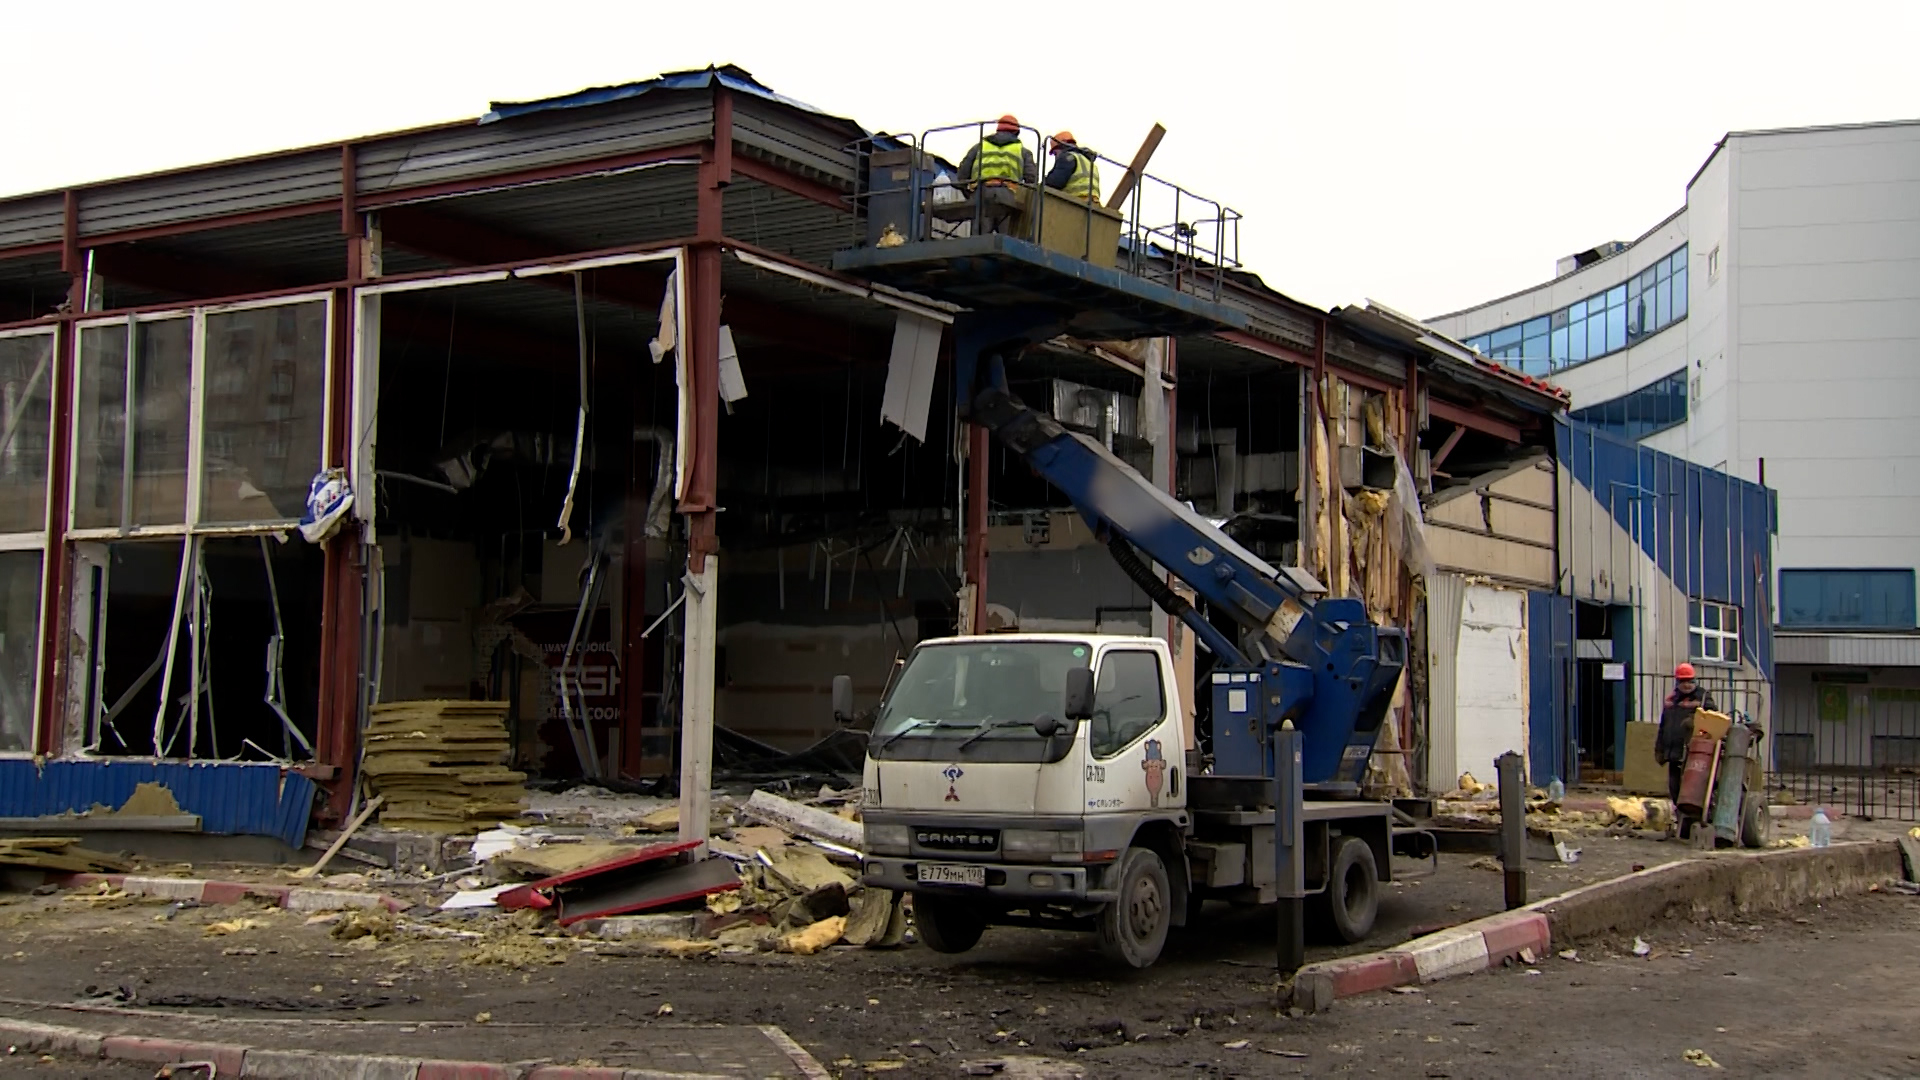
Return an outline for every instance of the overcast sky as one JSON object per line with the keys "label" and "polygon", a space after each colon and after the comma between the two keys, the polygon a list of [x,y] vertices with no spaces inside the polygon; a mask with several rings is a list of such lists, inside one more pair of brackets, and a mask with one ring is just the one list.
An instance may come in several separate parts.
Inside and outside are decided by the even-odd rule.
{"label": "overcast sky", "polygon": [[1085,144],[1124,161],[1155,120],[1170,130],[1150,170],[1242,211],[1241,259],[1275,288],[1321,306],[1372,300],[1431,317],[1549,279],[1556,258],[1610,239],[1630,240],[1683,204],[1685,184],[1727,130],[1918,117],[1920,2],[1689,2],[1511,3],[1358,2],[1007,4],[620,3],[210,2],[94,2],[11,11],[8,58],[0,73],[0,193],[23,192],[480,115],[489,101],[533,98],[715,63],[738,63],[775,90],[879,130],[910,131],[1010,112],[1044,131],[1070,126]]}

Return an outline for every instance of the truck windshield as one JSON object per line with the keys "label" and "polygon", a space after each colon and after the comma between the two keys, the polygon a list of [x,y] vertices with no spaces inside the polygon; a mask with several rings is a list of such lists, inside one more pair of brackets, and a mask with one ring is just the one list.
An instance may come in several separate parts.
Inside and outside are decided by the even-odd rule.
{"label": "truck windshield", "polygon": [[880,759],[931,760],[936,758],[1010,762],[1050,762],[1062,759],[1072,744],[1075,728],[1062,723],[1059,735],[1042,738],[1030,722],[1041,714],[1061,718],[1063,689],[1067,670],[1091,665],[1091,648],[1082,642],[997,641],[929,645],[917,648],[903,669],[874,726],[869,753]]}

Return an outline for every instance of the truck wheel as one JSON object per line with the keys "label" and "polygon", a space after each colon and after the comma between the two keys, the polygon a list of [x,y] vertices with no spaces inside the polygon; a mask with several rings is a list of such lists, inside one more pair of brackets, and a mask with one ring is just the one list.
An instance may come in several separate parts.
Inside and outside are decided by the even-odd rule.
{"label": "truck wheel", "polygon": [[1101,950],[1111,959],[1135,968],[1147,968],[1159,957],[1168,936],[1172,913],[1170,880],[1163,861],[1158,854],[1148,848],[1132,847],[1126,852],[1119,866],[1119,898],[1102,909],[1097,930]]}
{"label": "truck wheel", "polygon": [[1764,792],[1748,791],[1743,800],[1740,840],[1743,846],[1752,849],[1764,848],[1771,839],[1771,816]]}
{"label": "truck wheel", "polygon": [[921,938],[935,953],[954,954],[966,952],[980,942],[986,923],[974,906],[961,898],[920,893],[913,896],[913,915]]}
{"label": "truck wheel", "polygon": [[1326,890],[1326,902],[1336,931],[1344,942],[1357,943],[1369,936],[1377,917],[1379,896],[1377,867],[1371,847],[1360,837],[1349,836],[1341,838],[1333,858]]}

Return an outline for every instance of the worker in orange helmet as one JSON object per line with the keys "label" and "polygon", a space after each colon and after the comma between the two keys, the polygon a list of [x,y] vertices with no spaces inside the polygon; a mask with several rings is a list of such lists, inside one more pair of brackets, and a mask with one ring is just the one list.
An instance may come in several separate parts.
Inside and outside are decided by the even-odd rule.
{"label": "worker in orange helmet", "polygon": [[1711,694],[1699,685],[1693,664],[1682,662],[1674,670],[1675,688],[1664,701],[1655,748],[1656,760],[1668,768],[1670,800],[1677,802],[1689,742],[1693,734],[1693,715],[1699,709],[1716,710],[1717,706]]}
{"label": "worker in orange helmet", "polygon": [[1052,137],[1051,146],[1054,161],[1044,181],[1046,186],[1060,191],[1068,197],[1080,202],[1098,203],[1100,199],[1100,184],[1096,153],[1080,147],[1072,131],[1063,131]]}
{"label": "worker in orange helmet", "polygon": [[1021,125],[1015,116],[1008,114],[999,118],[994,131],[986,134],[963,158],[959,167],[960,178],[975,191],[980,203],[982,224],[986,232],[1004,232],[1022,204],[1018,189],[1035,185],[1038,178],[1037,166],[1032,152],[1023,144]]}

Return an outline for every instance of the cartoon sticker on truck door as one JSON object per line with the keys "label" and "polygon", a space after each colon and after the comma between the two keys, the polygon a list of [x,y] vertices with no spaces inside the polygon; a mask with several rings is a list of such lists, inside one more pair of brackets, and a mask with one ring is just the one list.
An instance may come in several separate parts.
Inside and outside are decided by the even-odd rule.
{"label": "cartoon sticker on truck door", "polygon": [[1141,764],[1145,777],[1145,781],[1151,807],[1158,808],[1160,804],[1160,797],[1164,784],[1167,763],[1164,758],[1160,741],[1156,739],[1148,739],[1145,744],[1145,756]]}

